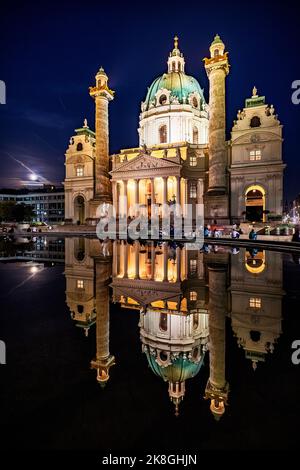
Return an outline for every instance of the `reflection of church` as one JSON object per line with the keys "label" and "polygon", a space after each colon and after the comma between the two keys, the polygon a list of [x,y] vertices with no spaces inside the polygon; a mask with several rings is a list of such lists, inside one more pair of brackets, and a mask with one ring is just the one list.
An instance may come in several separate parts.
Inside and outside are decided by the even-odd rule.
{"label": "reflection of church", "polygon": [[282,289],[282,257],[281,253],[252,250],[252,252],[244,251],[233,257],[231,268],[231,321],[233,333],[237,337],[238,345],[244,349],[246,358],[250,360],[255,370],[259,362],[264,362],[267,353],[272,353],[274,349],[274,345],[281,333],[281,321],[282,299],[284,292]]}
{"label": "reflection of church", "polygon": [[[243,220],[263,220],[267,211],[273,215],[282,215],[283,168],[282,157],[282,127],[272,106],[266,104],[264,96],[259,96],[255,87],[250,98],[246,99],[244,108],[238,111],[229,142],[225,140],[226,117],[225,112],[225,80],[229,70],[228,54],[218,34],[210,46],[210,57],[205,59],[205,67],[209,81],[209,104],[206,103],[203,91],[198,81],[185,73],[185,59],[178,46],[178,38],[175,38],[174,47],[168,58],[166,71],[152,82],[142,103],[139,119],[139,147],[120,150],[119,154],[109,155],[109,131],[108,104],[114,97],[114,92],[108,88],[108,77],[101,67],[97,74],[95,86],[90,88],[90,94],[95,100],[95,132],[90,129],[85,119],[83,127],[76,129],[66,152],[65,201],[65,217],[69,223],[96,223],[96,210],[101,202],[113,201],[117,215],[137,216],[144,212],[149,213],[153,204],[158,204],[160,216],[170,203],[192,204],[195,216],[195,205],[204,203],[206,221],[216,220],[223,223]],[[118,202],[120,196],[127,196],[127,204]]]}
{"label": "reflection of church", "polygon": [[[210,401],[210,409],[216,420],[224,414],[228,402],[229,386],[226,380],[225,360],[226,356],[226,317],[230,317],[233,334],[237,337],[238,345],[242,347],[255,368],[258,362],[265,361],[266,354],[273,351],[275,343],[281,333],[282,263],[280,254],[241,250],[230,257],[228,248],[219,248],[218,252],[202,253],[198,250],[188,250],[184,247],[171,246],[167,243],[128,244],[124,241],[102,242],[96,239],[66,239],[66,300],[77,326],[83,326],[86,330],[96,322],[96,356],[91,363],[92,368],[96,369],[98,382],[104,386],[109,379],[111,366],[115,364],[115,359],[110,352],[109,345],[110,301],[119,303],[121,308],[138,310],[140,314],[139,326],[142,349],[152,372],[168,384],[168,393],[177,414],[181,402],[197,375],[207,373],[205,368],[209,365],[209,375],[205,389],[201,394]],[[113,287],[110,299],[109,286]]]}

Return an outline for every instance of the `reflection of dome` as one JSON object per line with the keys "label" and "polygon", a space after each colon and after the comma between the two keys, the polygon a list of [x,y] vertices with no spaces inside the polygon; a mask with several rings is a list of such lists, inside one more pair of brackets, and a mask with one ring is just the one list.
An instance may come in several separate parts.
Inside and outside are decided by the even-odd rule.
{"label": "reflection of dome", "polygon": [[204,99],[203,92],[197,80],[193,77],[189,76],[182,72],[171,72],[169,73],[165,73],[161,76],[155,79],[149,88],[146,98],[145,103],[145,110],[149,110],[149,104],[155,100],[156,94],[159,90],[164,89],[170,91],[172,96],[178,98],[179,104],[184,104],[188,98],[190,94],[198,94],[202,103],[195,103],[196,107],[201,106],[200,109],[202,109],[201,105],[205,105],[205,101]]}
{"label": "reflection of dome", "polygon": [[182,382],[197,375],[203,363],[204,358],[204,354],[196,361],[194,362],[190,359],[185,358],[182,353],[179,353],[179,356],[173,359],[171,363],[165,367],[159,365],[154,356],[149,353],[149,351],[146,351],[147,360],[153,372],[157,375],[161,377],[164,381],[175,382]]}

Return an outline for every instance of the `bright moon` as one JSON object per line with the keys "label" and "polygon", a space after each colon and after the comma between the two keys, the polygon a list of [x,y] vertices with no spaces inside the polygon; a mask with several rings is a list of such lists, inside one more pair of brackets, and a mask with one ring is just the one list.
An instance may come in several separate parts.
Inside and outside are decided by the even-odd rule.
{"label": "bright moon", "polygon": [[38,177],[35,173],[31,173],[30,175],[30,179],[33,181],[36,181]]}

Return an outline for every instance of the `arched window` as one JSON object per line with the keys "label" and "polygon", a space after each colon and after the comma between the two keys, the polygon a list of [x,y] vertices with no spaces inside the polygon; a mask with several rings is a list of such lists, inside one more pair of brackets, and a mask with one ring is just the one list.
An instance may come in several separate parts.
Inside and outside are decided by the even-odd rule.
{"label": "arched window", "polygon": [[77,305],[77,310],[79,314],[82,314],[84,310],[84,306],[82,305]]}
{"label": "arched window", "polygon": [[199,317],[198,313],[194,313],[193,316],[193,329],[197,329],[199,325]]}
{"label": "arched window", "polygon": [[168,315],[165,313],[161,313],[160,316],[159,327],[161,331],[167,331],[168,325]]}
{"label": "arched window", "polygon": [[162,105],[165,105],[167,103],[167,99],[166,95],[162,94],[164,95],[161,95],[159,99],[159,103]]}
{"label": "arched window", "polygon": [[83,146],[82,143],[79,142],[77,145],[76,150],[78,151],[82,151],[83,150]]}
{"label": "arched window", "polygon": [[79,237],[81,238],[75,239],[74,244],[74,255],[77,261],[83,261],[83,260],[85,257],[85,241],[84,237]]}
{"label": "arched window", "polygon": [[176,65],[175,62],[172,62],[172,72],[175,72]]}
{"label": "arched window", "polygon": [[261,333],[258,331],[251,330],[250,333],[250,337],[253,342],[259,342],[259,341],[261,337]]}
{"label": "arched window", "polygon": [[159,132],[159,142],[162,143],[166,143],[167,141],[167,127],[166,125],[162,125],[161,127],[160,125]]}
{"label": "arched window", "polygon": [[219,55],[219,49],[215,49],[214,53],[214,57],[218,57]]}
{"label": "arched window", "polygon": [[199,133],[197,128],[195,126],[193,129],[193,144],[198,144],[199,142]]}
{"label": "arched window", "polygon": [[193,97],[192,102],[193,107],[198,108],[198,101],[196,97]]}
{"label": "arched window", "polygon": [[159,354],[159,357],[162,362],[166,362],[168,359],[168,355],[165,351],[161,351]]}
{"label": "arched window", "polygon": [[178,67],[178,72],[181,72],[181,65],[179,62]]}
{"label": "arched window", "polygon": [[261,123],[260,118],[257,116],[253,116],[250,122],[250,127],[254,128],[255,127],[260,127]]}

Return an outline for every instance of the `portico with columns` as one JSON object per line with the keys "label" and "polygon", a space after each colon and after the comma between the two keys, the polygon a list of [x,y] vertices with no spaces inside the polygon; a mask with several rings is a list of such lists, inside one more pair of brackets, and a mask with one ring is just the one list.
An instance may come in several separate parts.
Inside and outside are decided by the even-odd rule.
{"label": "portico with columns", "polygon": [[[204,183],[203,178],[194,178],[192,185],[190,180],[185,174],[184,165],[175,160],[154,157],[146,153],[142,150],[136,157],[129,161],[126,161],[117,166],[111,171],[113,203],[117,217],[123,216],[136,217],[140,215],[149,216],[151,213],[151,206],[157,205],[158,211],[158,215],[161,217],[169,214],[163,214],[169,210],[171,212],[174,204],[181,206],[182,215],[184,215],[184,206],[189,203],[203,203],[203,191]],[[193,187],[193,195],[191,192]]]}

